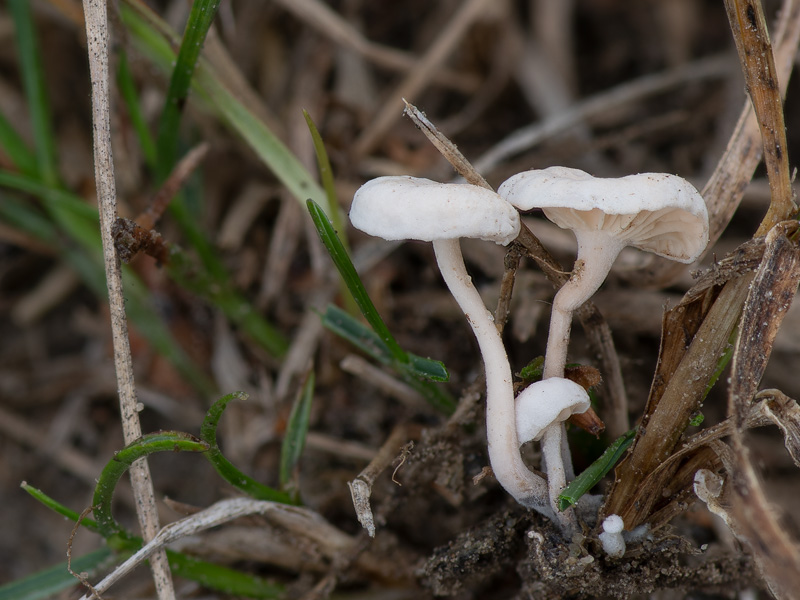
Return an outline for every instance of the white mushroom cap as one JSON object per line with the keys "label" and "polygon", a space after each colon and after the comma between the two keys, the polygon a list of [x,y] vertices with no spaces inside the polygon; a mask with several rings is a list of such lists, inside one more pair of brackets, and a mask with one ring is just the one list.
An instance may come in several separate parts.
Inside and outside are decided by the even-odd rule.
{"label": "white mushroom cap", "polygon": [[622,241],[624,245],[633,246],[679,262],[690,263],[697,259],[708,243],[708,216],[704,200],[692,185],[680,177],[668,174],[646,173],[618,178],[596,178],[580,170],[564,167],[552,167],[542,170],[534,170],[514,175],[502,184],[497,192],[520,210],[542,208],[547,218],[563,228],[575,231],[601,231]]}
{"label": "white mushroom cap", "polygon": [[547,379],[533,383],[526,388],[517,396],[515,408],[517,433],[520,445],[528,441],[538,441],[542,436],[544,429],[553,424],[566,420],[573,414],[581,414],[590,408],[590,399],[588,394],[582,386],[568,379],[557,377],[552,377]]}
{"label": "white mushroom cap", "polygon": [[389,176],[377,178],[366,183],[355,194],[350,211],[350,219],[353,226],[369,234],[388,240],[413,240],[430,241],[463,237],[478,238],[506,245],[518,236],[520,227],[518,212],[512,205],[491,190],[468,184],[444,184],[425,179],[406,176]]}

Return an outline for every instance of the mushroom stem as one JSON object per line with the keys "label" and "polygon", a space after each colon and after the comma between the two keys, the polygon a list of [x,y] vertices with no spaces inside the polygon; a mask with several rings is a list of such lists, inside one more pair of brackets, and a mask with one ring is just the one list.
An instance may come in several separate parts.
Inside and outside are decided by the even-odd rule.
{"label": "mushroom stem", "polygon": [[506,352],[493,318],[474,287],[465,267],[458,239],[433,240],[433,245],[438,265],[446,284],[465,315],[477,339],[484,362],[487,389],[486,410],[486,422],[489,458],[494,475],[506,491],[524,506],[531,508],[552,519],[556,519],[556,512],[549,506],[547,485],[543,479],[529,470],[522,460],[517,433],[512,375]]}
{"label": "mushroom stem", "polygon": [[[564,376],[573,312],[594,294],[604,281],[616,257],[625,245],[602,232],[582,231],[577,234],[578,252],[572,277],[563,286],[554,297],[542,379]],[[568,478],[574,478],[574,473],[569,448],[566,442],[566,431],[563,423],[553,423],[544,430],[542,440],[542,450],[547,472],[550,504],[565,528],[574,524],[574,514],[560,513],[557,508],[559,495],[565,486]]]}
{"label": "mushroom stem", "polygon": [[572,276],[561,288],[554,297],[543,372],[543,378],[563,377],[565,367],[573,313],[599,289],[606,277],[616,257],[624,247],[624,243],[600,231],[582,231],[577,233],[578,251]]}
{"label": "mushroom stem", "polygon": [[568,446],[566,450],[567,461],[564,460],[566,435],[565,427],[563,422],[556,422],[544,429],[541,446],[545,469],[548,477],[548,487],[549,501],[552,509],[555,513],[562,528],[566,532],[573,532],[578,528],[574,508],[570,508],[564,511],[558,511],[558,496],[566,485],[567,471],[574,474]]}

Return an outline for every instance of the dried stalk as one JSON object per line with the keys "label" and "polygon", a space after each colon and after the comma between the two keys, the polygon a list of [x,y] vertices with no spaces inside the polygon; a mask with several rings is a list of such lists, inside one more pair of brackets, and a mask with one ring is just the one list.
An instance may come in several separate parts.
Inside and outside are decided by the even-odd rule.
{"label": "dried stalk", "polygon": [[[125,444],[131,443],[142,435],[138,414],[135,387],[122,288],[120,262],[114,247],[111,229],[117,218],[115,181],[111,145],[108,60],[108,32],[106,4],[105,0],[83,0],[92,90],[94,161],[102,240],[109,300],[115,366]],[[159,527],[156,505],[148,464],[143,458],[133,464],[130,471],[140,525],[144,539],[149,540],[155,536]],[[175,597],[166,553],[162,550],[151,557],[151,567],[159,599],[168,600]]]}
{"label": "dried stalk", "polygon": [[[614,486],[606,502],[605,513],[622,515],[627,528],[632,528],[646,521],[653,503],[660,490],[644,495],[649,501],[639,502],[633,501],[643,482],[665,460],[672,454],[693,413],[700,408],[706,385],[740,317],[753,276],[746,274],[727,282],[716,299],[711,288],[704,294],[687,294],[694,301],[685,301],[665,315],[661,355],[640,431],[628,457],[617,469]],[[774,63],[763,58],[763,52],[770,52],[769,39],[763,24],[763,17],[756,14],[762,8],[755,1],[740,5],[749,27],[747,42],[756,46],[742,51],[743,68],[764,144],[768,149],[770,186],[773,191],[771,206],[758,231],[769,230],[777,217],[787,218],[792,210],[786,152],[777,148],[786,148],[785,131],[773,128],[784,119],[771,113],[782,110]],[[738,129],[712,180],[722,182],[738,181],[749,168],[730,162],[732,148],[737,148],[741,140]],[[783,22],[784,38],[792,38],[795,48],[800,34],[800,2],[788,0],[784,8]],[[732,21],[732,29],[738,45],[743,43],[740,28]],[[733,195],[733,211],[738,203],[739,195]],[[756,11],[751,19],[747,13]],[[710,310],[705,307],[713,301]]]}
{"label": "dried stalk", "polygon": [[733,357],[731,384],[729,392],[728,414],[736,424],[732,433],[732,445],[735,462],[728,489],[733,521],[732,529],[739,539],[749,546],[773,594],[780,599],[796,598],[796,590],[800,589],[800,547],[790,539],[770,503],[756,473],[743,439],[744,424],[769,358],[776,335],[800,283],[800,248],[786,236],[797,232],[797,223],[793,221],[776,225],[767,235],[764,259],[754,279],[744,308],[739,337]]}

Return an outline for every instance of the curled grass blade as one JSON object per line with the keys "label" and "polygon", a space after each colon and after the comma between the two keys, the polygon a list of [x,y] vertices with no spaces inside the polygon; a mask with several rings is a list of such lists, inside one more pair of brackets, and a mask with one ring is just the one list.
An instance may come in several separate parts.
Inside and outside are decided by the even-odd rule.
{"label": "curled grass blade", "polygon": [[228,403],[232,400],[246,400],[249,396],[243,392],[233,392],[222,397],[213,403],[207,414],[201,427],[201,438],[209,447],[205,455],[212,464],[220,476],[232,485],[246,494],[256,499],[273,501],[285,504],[296,504],[289,494],[275,489],[260,483],[242,472],[224,457],[218,445],[216,431],[221,417]]}
{"label": "curled grass blade", "polygon": [[114,519],[111,512],[113,493],[120,478],[134,461],[157,452],[175,452],[179,451],[190,452],[206,452],[209,448],[208,444],[184,432],[164,431],[143,436],[116,453],[112,459],[105,466],[99,478],[94,494],[92,504],[96,522],[101,535],[106,538],[119,534],[123,534],[124,530]]}
{"label": "curled grass blade", "polygon": [[293,405],[287,425],[281,449],[279,477],[281,488],[289,493],[295,501],[299,500],[298,490],[299,492],[297,467],[304,448],[309,427],[311,406],[314,395],[315,376],[313,371],[309,371],[303,386]]}
{"label": "curled grass blade", "polygon": [[566,486],[558,498],[558,509],[563,511],[577,503],[582,496],[593,488],[614,466],[633,442],[637,429],[635,428],[630,430],[613,442],[598,459]]}
{"label": "curled grass blade", "polygon": [[194,0],[171,76],[163,110],[160,119],[156,144],[158,161],[159,178],[163,180],[175,164],[178,150],[178,132],[184,105],[188,96],[194,71],[206,36],[219,8],[220,0]]}

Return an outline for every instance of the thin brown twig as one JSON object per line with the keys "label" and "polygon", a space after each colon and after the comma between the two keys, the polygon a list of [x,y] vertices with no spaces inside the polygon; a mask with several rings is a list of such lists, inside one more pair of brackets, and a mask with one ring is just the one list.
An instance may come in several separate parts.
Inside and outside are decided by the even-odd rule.
{"label": "thin brown twig", "polygon": [[67,548],[67,568],[68,572],[90,590],[93,598],[97,598],[99,600],[103,600],[98,591],[94,588],[88,578],[87,574],[75,572],[72,568],[72,553],[73,543],[82,522],[96,507],[90,506],[83,510],[71,531],[68,539]]}
{"label": "thin brown twig", "polygon": [[145,211],[136,217],[135,221],[142,227],[146,229],[153,229],[167,208],[169,204],[186,182],[188,178],[198,167],[208,153],[211,145],[207,142],[203,142],[191,149],[176,165],[155,195]]}
{"label": "thin brown twig", "polygon": [[[100,224],[110,309],[113,347],[125,444],[129,444],[143,435],[138,415],[136,395],[122,286],[120,263],[114,247],[111,229],[117,218],[116,192],[111,144],[109,88],[107,3],[103,0],[83,0],[92,88],[92,99],[95,173],[98,197]],[[131,465],[130,474],[137,507],[137,512],[144,539],[149,541],[158,533],[159,525],[154,493],[147,461],[142,459]],[[175,598],[169,565],[165,551],[161,550],[151,558],[151,567],[159,600],[170,600]]]}

